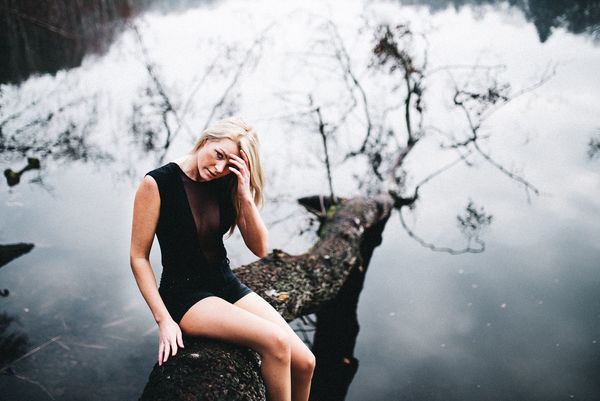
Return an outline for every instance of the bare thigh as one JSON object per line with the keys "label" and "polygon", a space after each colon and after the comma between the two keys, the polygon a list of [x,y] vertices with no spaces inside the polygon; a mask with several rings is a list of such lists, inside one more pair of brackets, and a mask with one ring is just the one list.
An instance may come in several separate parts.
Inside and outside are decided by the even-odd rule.
{"label": "bare thigh", "polygon": [[280,327],[265,319],[215,296],[211,296],[203,299],[192,306],[185,314],[179,324],[183,333],[192,336],[204,336],[240,344],[254,349],[260,353],[268,349],[272,342],[273,338],[279,336],[282,331]]}
{"label": "bare thigh", "polygon": [[285,320],[271,305],[256,293],[253,292],[243,297],[234,304],[234,305],[254,314],[265,320],[267,320],[275,324],[280,327],[288,333],[291,339],[292,363],[294,363],[294,356],[307,351],[312,352],[297,335]]}

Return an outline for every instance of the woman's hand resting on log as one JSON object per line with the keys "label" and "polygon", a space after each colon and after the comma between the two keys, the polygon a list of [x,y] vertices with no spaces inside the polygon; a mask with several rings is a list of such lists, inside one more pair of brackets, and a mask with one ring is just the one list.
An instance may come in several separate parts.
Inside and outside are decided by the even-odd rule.
{"label": "woman's hand resting on log", "polygon": [[176,355],[178,347],[184,348],[181,329],[177,323],[172,319],[165,319],[164,321],[159,323],[159,340],[158,363],[159,366],[167,360],[170,355]]}

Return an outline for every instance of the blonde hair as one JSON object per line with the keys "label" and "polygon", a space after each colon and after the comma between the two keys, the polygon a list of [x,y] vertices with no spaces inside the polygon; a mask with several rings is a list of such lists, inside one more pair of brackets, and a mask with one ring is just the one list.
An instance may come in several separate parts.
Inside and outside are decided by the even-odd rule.
{"label": "blonde hair", "polygon": [[[259,140],[256,132],[252,127],[239,117],[229,117],[216,122],[208,127],[202,134],[193,148],[192,153],[196,153],[201,148],[209,141],[219,141],[225,139],[230,139],[238,145],[239,150],[244,151],[248,159],[250,178],[250,189],[253,195],[254,202],[257,206],[261,206],[263,202],[264,175],[260,161],[259,146]],[[231,196],[237,218],[241,206],[239,201],[236,196],[237,188],[237,180],[231,180]],[[230,233],[233,232],[235,225],[230,228]]]}

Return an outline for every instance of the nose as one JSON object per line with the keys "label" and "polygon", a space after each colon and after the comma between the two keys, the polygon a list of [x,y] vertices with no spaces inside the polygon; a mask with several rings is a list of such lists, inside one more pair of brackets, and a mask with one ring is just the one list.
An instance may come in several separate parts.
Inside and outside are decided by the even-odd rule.
{"label": "nose", "polygon": [[226,165],[226,161],[225,160],[221,160],[219,161],[218,161],[215,167],[217,174],[221,174],[223,172]]}

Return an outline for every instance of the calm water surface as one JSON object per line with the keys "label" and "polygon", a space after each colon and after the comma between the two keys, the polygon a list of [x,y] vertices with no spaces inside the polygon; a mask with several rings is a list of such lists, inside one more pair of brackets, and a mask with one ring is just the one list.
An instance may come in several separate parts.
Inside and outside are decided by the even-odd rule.
{"label": "calm water surface", "polygon": [[[372,2],[252,3],[232,1],[192,7],[174,14],[146,13],[134,19],[103,55],[87,55],[80,67],[31,77],[18,85],[1,85],[0,119],[16,115],[2,127],[6,143],[34,148],[2,153],[2,168],[18,169],[27,164],[24,155],[40,157],[43,169],[25,172],[19,185],[0,189],[0,243],[29,242],[34,249],[0,269],[0,288],[11,292],[0,300],[0,310],[16,320],[7,332],[28,336],[26,351],[55,340],[11,367],[18,376],[0,376],[1,399],[122,400],[139,397],[155,360],[158,330],[130,272],[128,260],[132,199],[137,184],[145,172],[187,151],[206,121],[234,111],[256,124],[261,136],[268,181],[268,202],[262,213],[271,231],[271,247],[301,254],[315,239],[306,214],[295,205],[296,197],[328,191],[319,136],[302,113],[307,110],[307,93],[312,93],[332,116],[344,106],[344,83],[327,51],[327,19],[334,21],[376,111],[402,100],[389,90],[389,78],[368,68],[373,35],[364,33],[376,22],[409,22],[414,30],[427,34],[429,69],[445,65],[505,65],[498,75],[516,91],[537,81],[547,70],[557,71],[544,85],[499,109],[484,125],[485,150],[540,189],[540,196],[533,195],[479,157],[471,157],[472,167],[460,163],[423,187],[416,209],[402,211],[406,224],[427,242],[460,249],[466,245],[455,220],[471,199],[494,218],[484,235],[485,253],[455,255],[426,249],[408,235],[396,210],[391,216],[371,262],[358,310],[360,329],[355,352],[360,364],[346,400],[600,400],[600,337],[600,159],[587,156],[590,141],[598,137],[600,128],[600,49],[592,34],[575,34],[561,27],[544,30],[519,8],[506,5],[444,9]],[[459,134],[465,130],[464,117],[452,109],[452,86],[479,80],[481,76],[461,68],[439,73],[429,83],[426,96],[428,124]],[[331,145],[336,192],[347,197],[361,193],[352,174],[370,174],[363,163],[343,163],[344,153],[360,142],[365,119],[356,111]],[[407,160],[408,189],[456,157],[456,153],[441,150],[434,134],[422,141]],[[146,68],[147,64],[179,113],[165,116],[173,131],[171,145],[166,150],[159,89]],[[254,261],[237,234],[225,242],[234,266]],[[160,256],[156,245],[151,256],[156,275],[160,275]],[[402,115],[399,111],[388,123],[401,128]],[[224,93],[226,102],[211,112]]]}

